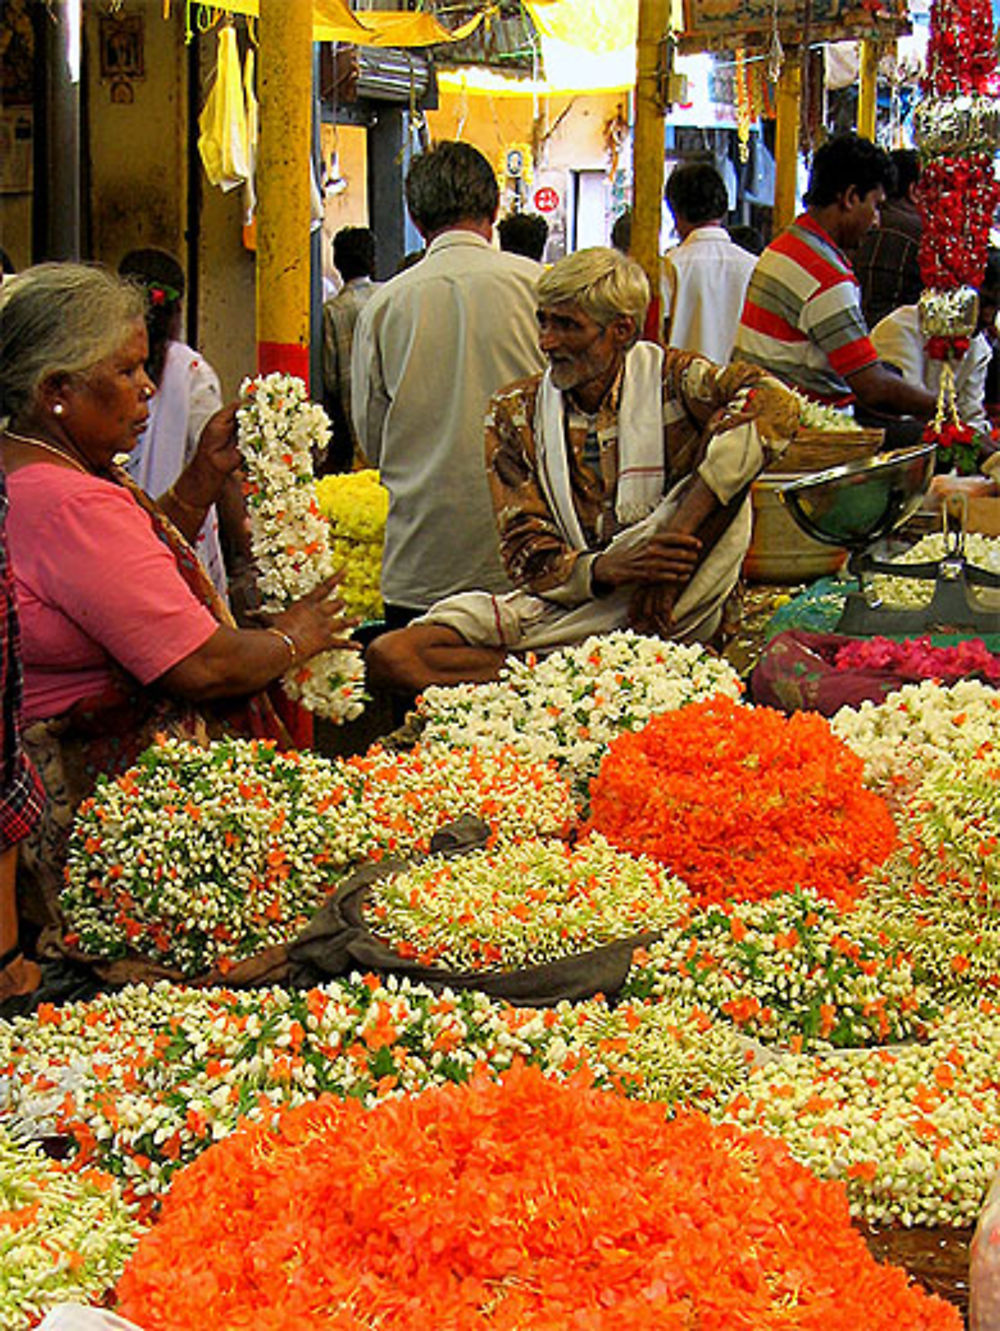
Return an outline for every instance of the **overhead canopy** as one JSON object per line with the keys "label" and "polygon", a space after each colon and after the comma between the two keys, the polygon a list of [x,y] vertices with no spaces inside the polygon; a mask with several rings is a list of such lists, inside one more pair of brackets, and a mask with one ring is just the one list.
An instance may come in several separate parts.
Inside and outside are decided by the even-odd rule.
{"label": "overhead canopy", "polygon": [[[394,11],[371,11],[353,12],[345,0],[313,0],[313,40],[318,41],[335,41],[364,46],[399,47],[418,47],[458,41],[470,35],[483,20],[483,12],[451,31],[430,14]],[[253,17],[259,17],[259,0],[218,0],[218,7],[228,12]]]}

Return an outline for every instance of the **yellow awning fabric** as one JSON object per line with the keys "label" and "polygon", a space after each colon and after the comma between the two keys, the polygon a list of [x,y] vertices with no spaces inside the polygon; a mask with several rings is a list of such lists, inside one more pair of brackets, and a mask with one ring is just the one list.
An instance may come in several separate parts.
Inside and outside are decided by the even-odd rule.
{"label": "yellow awning fabric", "polygon": [[[419,47],[462,40],[476,29],[484,17],[483,12],[453,30],[447,29],[430,14],[390,11],[362,11],[355,15],[344,0],[313,0],[313,40],[318,41],[336,41],[371,46],[398,47]],[[259,0],[217,0],[219,8],[229,13],[258,18],[259,14]]]}
{"label": "yellow awning fabric", "polygon": [[326,25],[320,18],[320,12],[328,0],[314,0],[314,40],[350,40],[359,45],[394,47],[418,47],[459,41],[471,34],[484,19],[482,13],[453,30],[446,29],[434,16],[425,13],[378,11],[364,11],[360,13],[360,20],[366,32],[366,36],[336,37],[326,35]]}
{"label": "yellow awning fabric", "polygon": [[634,73],[630,64],[628,73],[618,77],[615,68],[606,68],[589,76],[578,69],[575,77],[537,79],[512,77],[481,66],[462,66],[450,69],[437,69],[437,81],[440,92],[452,95],[483,96],[493,98],[531,98],[599,95],[605,93],[629,91],[634,85]]}
{"label": "yellow awning fabric", "polygon": [[595,54],[605,54],[635,45],[638,20],[638,0],[524,0],[525,5],[540,36]]}

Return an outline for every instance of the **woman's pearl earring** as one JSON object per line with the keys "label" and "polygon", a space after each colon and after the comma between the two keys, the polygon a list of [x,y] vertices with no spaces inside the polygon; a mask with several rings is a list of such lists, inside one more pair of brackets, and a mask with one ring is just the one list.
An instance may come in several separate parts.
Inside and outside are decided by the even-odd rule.
{"label": "woman's pearl earring", "polygon": [[57,416],[61,416],[64,414],[65,408],[62,403],[56,403],[53,408],[53,414]]}

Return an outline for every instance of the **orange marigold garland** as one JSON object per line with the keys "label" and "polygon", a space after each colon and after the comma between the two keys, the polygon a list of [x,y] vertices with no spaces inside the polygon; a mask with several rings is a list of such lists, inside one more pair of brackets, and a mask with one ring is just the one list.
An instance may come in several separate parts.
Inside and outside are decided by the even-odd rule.
{"label": "orange marigold garland", "polygon": [[367,1112],[355,1103],[321,1101],[281,1115],[274,1134],[256,1125],[218,1144],[178,1175],[158,1225],[144,1237],[118,1287],[122,1313],[154,1331],[237,1326],[246,1331],[372,1331],[507,1331],[530,1326],[533,1331],[741,1331],[779,1325],[787,1331],[959,1331],[958,1311],[909,1285],[904,1271],[877,1265],[849,1221],[843,1188],[817,1180],[792,1160],[782,1143],[685,1113],[668,1122],[662,1107],[632,1103],[589,1087],[581,1077],[563,1085],[516,1065],[500,1084],[481,1077],[464,1086],[388,1101]]}
{"label": "orange marigold garland", "polygon": [[719,696],[654,718],[643,730],[614,739],[591,790],[592,825],[618,848],[658,859],[682,878],[702,904],[730,899],[757,900],[794,888],[809,888],[846,906],[861,894],[863,876],[885,859],[895,844],[895,829],[885,801],[862,787],[862,764],[832,732],[826,719],[802,712],[787,718],[770,709],[741,706]]}

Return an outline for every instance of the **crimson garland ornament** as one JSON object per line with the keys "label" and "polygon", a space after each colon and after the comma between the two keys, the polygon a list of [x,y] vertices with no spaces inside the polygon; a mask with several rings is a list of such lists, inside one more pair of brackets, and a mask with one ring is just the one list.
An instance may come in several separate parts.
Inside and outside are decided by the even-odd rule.
{"label": "crimson garland ornament", "polygon": [[928,355],[942,364],[937,411],[923,438],[938,445],[938,469],[975,470],[978,445],[970,428],[961,421],[956,404],[954,367],[967,350],[978,322],[978,287],[984,275],[991,224],[1000,196],[994,174],[993,154],[1000,135],[999,86],[990,0],[932,0],[924,98],[914,114],[915,133],[923,161],[918,200],[924,220],[918,259],[925,288],[919,302],[920,325]]}

